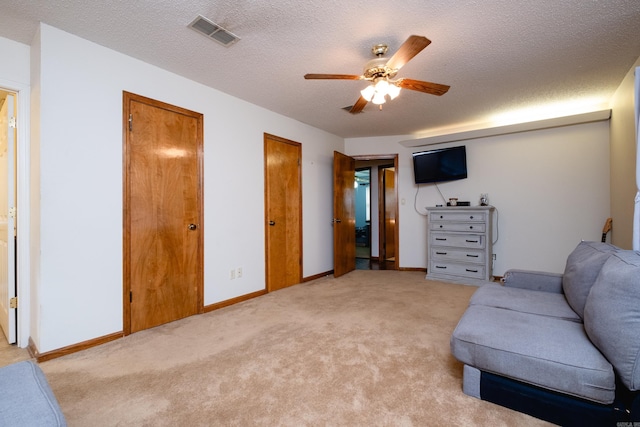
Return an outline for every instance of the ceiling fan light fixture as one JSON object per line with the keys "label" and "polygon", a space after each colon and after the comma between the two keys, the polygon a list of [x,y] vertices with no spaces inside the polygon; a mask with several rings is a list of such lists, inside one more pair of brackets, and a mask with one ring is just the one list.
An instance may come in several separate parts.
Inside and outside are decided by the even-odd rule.
{"label": "ceiling fan light fixture", "polygon": [[377,79],[370,85],[363,90],[361,92],[362,97],[369,102],[380,105],[386,102],[387,95],[391,101],[399,95],[401,88],[393,82],[389,83],[388,79],[382,78]]}
{"label": "ceiling fan light fixture", "polygon": [[369,86],[360,91],[361,96],[349,109],[349,113],[354,114],[361,113],[368,102],[375,103],[381,107],[386,101],[395,99],[403,88],[428,94],[440,96],[449,90],[450,86],[435,83],[404,78],[393,80],[402,67],[431,43],[425,36],[411,35],[388,60],[384,56],[387,51],[387,46],[382,44],[376,45],[372,48],[372,53],[377,57],[366,63],[362,75],[338,74],[304,74],[305,79],[357,80],[365,80],[369,82]]}

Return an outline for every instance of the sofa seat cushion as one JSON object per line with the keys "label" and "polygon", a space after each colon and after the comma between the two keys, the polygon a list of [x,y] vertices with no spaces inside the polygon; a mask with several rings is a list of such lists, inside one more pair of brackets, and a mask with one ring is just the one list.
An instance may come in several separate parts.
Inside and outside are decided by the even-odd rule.
{"label": "sofa seat cushion", "polygon": [[562,285],[564,293],[569,304],[580,317],[584,319],[584,307],[589,293],[602,267],[611,254],[615,253],[619,248],[609,244],[601,242],[592,242],[582,241],[578,245],[567,258],[565,269],[563,276]]}
{"label": "sofa seat cushion", "polygon": [[470,301],[470,305],[482,305],[500,308],[538,315],[558,318],[576,322],[582,322],[582,319],[571,308],[568,304],[563,294],[507,287],[494,283],[489,283],[480,287],[473,295]]}
{"label": "sofa seat cushion", "polygon": [[66,426],[66,422],[58,403],[49,386],[44,374],[36,363],[29,361],[24,361],[0,368],[0,426]]}
{"label": "sofa seat cushion", "polygon": [[458,360],[477,369],[493,373],[552,390],[605,404],[613,403],[615,392],[615,377],[612,366],[589,340],[581,323],[516,311],[480,305],[471,305],[467,309],[453,333],[451,340],[451,351]]}
{"label": "sofa seat cushion", "polygon": [[613,365],[623,384],[632,391],[640,390],[640,252],[628,251],[621,251],[607,260],[590,292],[586,303],[584,324],[588,335],[594,343]]}

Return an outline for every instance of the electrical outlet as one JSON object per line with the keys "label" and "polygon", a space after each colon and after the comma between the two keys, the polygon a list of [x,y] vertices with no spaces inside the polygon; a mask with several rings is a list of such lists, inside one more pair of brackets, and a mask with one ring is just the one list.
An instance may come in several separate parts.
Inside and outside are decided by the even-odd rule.
{"label": "electrical outlet", "polygon": [[230,270],[230,280],[234,280],[236,275],[235,269],[231,269],[233,270]]}
{"label": "electrical outlet", "polygon": [[237,269],[237,273],[236,274],[237,278],[241,278],[242,276],[242,267],[238,267]]}

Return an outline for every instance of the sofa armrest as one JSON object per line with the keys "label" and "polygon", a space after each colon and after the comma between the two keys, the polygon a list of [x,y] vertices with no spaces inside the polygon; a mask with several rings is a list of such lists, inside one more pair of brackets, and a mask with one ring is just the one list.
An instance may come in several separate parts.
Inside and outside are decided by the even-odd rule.
{"label": "sofa armrest", "polygon": [[61,409],[51,389],[43,372],[35,362],[29,360],[16,363],[0,368],[0,426],[47,426],[66,427],[66,421]]}
{"label": "sofa armrest", "polygon": [[563,293],[562,282],[563,274],[536,271],[511,269],[507,271],[504,276],[504,284],[506,287],[519,288],[556,293]]}

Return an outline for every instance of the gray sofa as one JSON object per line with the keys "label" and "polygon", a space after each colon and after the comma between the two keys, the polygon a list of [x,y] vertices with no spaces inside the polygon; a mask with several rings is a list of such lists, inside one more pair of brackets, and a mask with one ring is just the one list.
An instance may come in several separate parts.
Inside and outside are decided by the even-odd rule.
{"label": "gray sofa", "polygon": [[505,275],[504,285],[492,283],[481,286],[473,295],[467,309],[453,332],[450,343],[452,353],[463,365],[463,390],[466,394],[511,408],[560,425],[616,425],[621,422],[640,421],[640,271],[640,252],[625,250],[601,242],[581,242],[568,257],[564,274],[557,274],[517,270],[509,270]]}
{"label": "gray sofa", "polygon": [[66,426],[65,418],[56,399],[53,394],[43,373],[37,364],[31,361],[23,361],[0,368],[0,426],[14,427],[25,427]]}

